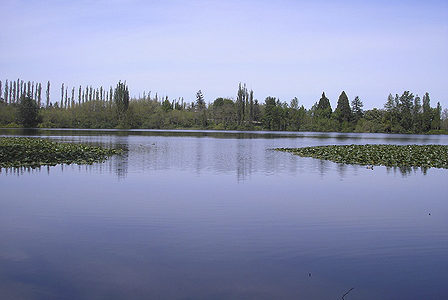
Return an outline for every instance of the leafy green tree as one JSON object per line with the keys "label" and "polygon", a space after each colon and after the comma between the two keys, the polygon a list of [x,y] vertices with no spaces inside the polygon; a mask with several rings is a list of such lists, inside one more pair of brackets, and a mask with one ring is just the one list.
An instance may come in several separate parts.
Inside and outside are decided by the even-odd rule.
{"label": "leafy green tree", "polygon": [[38,109],[39,109],[36,101],[29,96],[31,95],[25,95],[20,99],[20,103],[18,107],[18,122],[24,126],[26,128],[36,127],[39,121],[38,118]]}
{"label": "leafy green tree", "polygon": [[213,103],[211,108],[212,110],[213,119],[217,125],[221,126],[223,129],[227,129],[231,128],[232,123],[236,123],[236,118],[235,103],[231,99],[223,98],[217,98]]}
{"label": "leafy green tree", "polygon": [[264,117],[263,121],[264,127],[270,130],[281,130],[284,123],[282,122],[283,112],[283,108],[279,100],[278,100],[274,97],[267,97],[265,100],[265,104]]}
{"label": "leafy green tree", "polygon": [[444,131],[448,131],[448,109],[446,108],[445,108],[442,113],[441,116],[441,129],[446,130]]}
{"label": "leafy green tree", "polygon": [[173,109],[171,102],[167,99],[169,98],[167,96],[166,98],[162,103],[162,108],[165,112],[169,112],[168,111]]}

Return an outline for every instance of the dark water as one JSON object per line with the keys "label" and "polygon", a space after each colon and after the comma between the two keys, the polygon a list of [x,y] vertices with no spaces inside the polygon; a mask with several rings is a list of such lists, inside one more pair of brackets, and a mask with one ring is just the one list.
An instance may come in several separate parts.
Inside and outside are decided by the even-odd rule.
{"label": "dark water", "polygon": [[344,299],[448,299],[448,169],[391,169],[376,166],[373,171],[360,166],[343,165],[272,151],[273,147],[294,147],[314,145],[383,143],[404,144],[448,144],[448,136],[416,136],[371,134],[253,133],[132,131],[30,131],[1,130],[0,135],[35,135],[65,141],[83,142],[127,149],[127,154],[90,166],[59,166],[30,170],[0,170],[0,299],[340,299],[349,289],[354,288]]}

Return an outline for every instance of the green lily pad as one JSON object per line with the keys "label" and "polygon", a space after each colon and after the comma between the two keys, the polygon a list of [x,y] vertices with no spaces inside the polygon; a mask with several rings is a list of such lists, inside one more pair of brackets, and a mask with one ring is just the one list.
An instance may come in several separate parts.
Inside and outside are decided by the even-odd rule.
{"label": "green lily pad", "polygon": [[366,145],[334,145],[310,147],[298,148],[278,148],[274,150],[289,152],[304,157],[310,157],[332,161],[338,163],[361,165],[372,165],[392,167],[404,167],[443,168],[448,169],[448,145],[388,145],[376,144],[374,145],[368,144]]}
{"label": "green lily pad", "polygon": [[21,167],[29,167],[33,168],[45,165],[53,166],[57,164],[91,164],[95,162],[103,162],[109,157],[113,155],[122,153],[122,150],[116,149],[111,149],[83,144],[55,142],[48,139],[12,137],[2,137],[0,140],[0,168]]}

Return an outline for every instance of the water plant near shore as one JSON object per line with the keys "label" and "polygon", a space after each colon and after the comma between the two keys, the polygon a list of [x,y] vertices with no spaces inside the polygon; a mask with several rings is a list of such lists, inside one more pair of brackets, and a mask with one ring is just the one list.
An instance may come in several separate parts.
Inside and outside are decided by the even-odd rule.
{"label": "water plant near shore", "polygon": [[395,167],[402,167],[443,168],[448,169],[448,145],[400,145],[369,144],[365,145],[334,145],[310,147],[298,148],[277,148],[274,150],[289,152],[302,157],[310,157],[332,161],[338,163],[364,165]]}
{"label": "water plant near shore", "polygon": [[109,157],[116,154],[120,154],[122,150],[116,149],[112,149],[89,145],[65,142],[57,142],[47,139],[15,137],[2,137],[0,140],[0,168],[19,167],[37,167],[45,165],[70,164],[92,164],[96,162],[103,162]]}

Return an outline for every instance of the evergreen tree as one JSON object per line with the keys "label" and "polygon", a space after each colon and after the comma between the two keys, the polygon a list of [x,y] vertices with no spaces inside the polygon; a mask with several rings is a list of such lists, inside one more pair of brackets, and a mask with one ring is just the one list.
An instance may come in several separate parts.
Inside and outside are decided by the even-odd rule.
{"label": "evergreen tree", "polygon": [[400,124],[405,131],[409,132],[413,127],[413,122],[412,113],[413,109],[414,95],[408,91],[406,91],[400,96],[399,101],[399,105],[400,117],[401,121]]}
{"label": "evergreen tree", "polygon": [[2,82],[0,79],[0,101],[3,93],[3,89]]}
{"label": "evergreen tree", "polygon": [[320,118],[325,118],[329,119],[331,117],[332,111],[331,105],[329,100],[326,96],[324,92],[323,91],[322,96],[319,101],[316,108],[316,116]]}
{"label": "evergreen tree", "polygon": [[352,102],[351,101],[353,117],[353,121],[356,123],[363,117],[364,113],[362,107],[363,109],[363,104],[361,100],[360,100],[358,96],[356,96]]}
{"label": "evergreen tree", "polygon": [[346,122],[350,122],[352,117],[352,113],[347,95],[346,94],[344,90],[339,97],[336,110],[335,111],[336,116],[340,124],[341,123]]}
{"label": "evergreen tree", "polygon": [[198,111],[202,111],[205,110],[206,106],[204,97],[201,90],[199,90],[196,94],[196,107]]}
{"label": "evergreen tree", "polygon": [[208,124],[207,123],[206,106],[204,97],[201,90],[199,90],[196,94],[196,108],[200,113],[200,121],[202,126],[204,127]]}
{"label": "evergreen tree", "polygon": [[442,108],[440,104],[440,102],[438,102],[436,108],[433,109],[433,119],[431,125],[431,129],[438,130],[442,129],[441,128],[441,118]]}
{"label": "evergreen tree", "polygon": [[395,130],[397,124],[399,124],[398,98],[399,99],[398,95],[397,94],[395,98],[390,93],[384,106],[386,114],[384,115],[385,119],[383,122],[384,124],[384,130],[387,132],[391,132]]}

